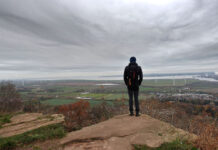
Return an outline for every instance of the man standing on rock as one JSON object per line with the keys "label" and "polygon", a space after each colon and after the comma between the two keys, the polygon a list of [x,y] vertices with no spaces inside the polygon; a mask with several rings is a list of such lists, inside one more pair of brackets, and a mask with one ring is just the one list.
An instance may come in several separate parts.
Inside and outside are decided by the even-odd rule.
{"label": "man standing on rock", "polygon": [[131,56],[129,65],[125,67],[124,76],[124,81],[128,89],[129,101],[129,106],[130,116],[132,116],[134,115],[133,110],[133,97],[134,95],[135,106],[136,116],[140,116],[139,111],[140,111],[139,104],[138,96],[139,94],[139,86],[141,85],[143,78],[142,70],[140,66],[136,63],[136,58]]}

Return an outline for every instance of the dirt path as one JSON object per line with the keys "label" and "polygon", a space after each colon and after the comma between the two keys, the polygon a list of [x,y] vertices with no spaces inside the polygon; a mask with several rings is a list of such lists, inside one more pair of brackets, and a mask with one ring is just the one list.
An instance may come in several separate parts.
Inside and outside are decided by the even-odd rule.
{"label": "dirt path", "polygon": [[174,140],[178,137],[182,137],[191,140],[197,137],[182,130],[176,128],[169,124],[150,117],[146,115],[142,115],[139,117],[131,117],[127,115],[120,115],[122,116],[117,116],[111,119],[92,126],[86,127],[78,131],[72,132],[68,134],[65,138],[61,139],[60,143],[64,145],[64,150],[87,150],[85,149],[94,150],[132,150],[132,144],[138,144],[147,145],[151,147],[156,147],[160,146],[163,142],[169,142]]}
{"label": "dirt path", "polygon": [[53,124],[63,122],[63,117],[64,116],[55,114],[53,115],[44,115],[40,113],[27,113],[23,114],[17,115],[11,118],[11,123],[5,124],[0,130],[0,137],[7,137],[23,133],[37,128],[51,124]]}

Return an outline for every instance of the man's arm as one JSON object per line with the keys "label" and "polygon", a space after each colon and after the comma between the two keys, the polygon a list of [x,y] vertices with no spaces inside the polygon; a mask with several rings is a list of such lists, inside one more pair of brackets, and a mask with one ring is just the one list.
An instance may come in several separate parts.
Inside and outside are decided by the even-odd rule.
{"label": "man's arm", "polygon": [[140,86],[143,80],[143,75],[141,67],[139,67],[139,84]]}
{"label": "man's arm", "polygon": [[124,71],[124,76],[123,74],[124,81],[127,87],[128,83],[128,67],[126,67]]}

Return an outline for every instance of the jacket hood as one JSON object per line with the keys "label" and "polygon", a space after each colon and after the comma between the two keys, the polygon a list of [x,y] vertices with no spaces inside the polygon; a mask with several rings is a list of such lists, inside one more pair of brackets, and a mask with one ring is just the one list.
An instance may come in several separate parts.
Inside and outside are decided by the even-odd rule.
{"label": "jacket hood", "polygon": [[139,65],[135,62],[131,62],[130,61],[129,66],[134,65],[138,66]]}

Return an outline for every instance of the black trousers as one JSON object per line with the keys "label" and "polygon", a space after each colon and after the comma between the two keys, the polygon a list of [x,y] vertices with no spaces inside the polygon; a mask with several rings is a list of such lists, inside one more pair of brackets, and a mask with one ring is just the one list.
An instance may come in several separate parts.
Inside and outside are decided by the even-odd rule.
{"label": "black trousers", "polygon": [[132,90],[128,89],[129,101],[129,109],[130,113],[133,113],[133,97],[134,95],[135,109],[136,113],[139,113],[140,110],[139,105],[138,94],[139,96],[139,90]]}

